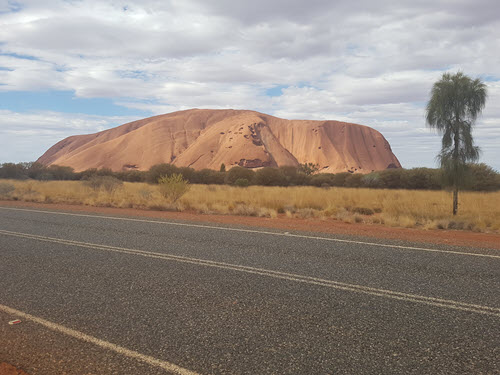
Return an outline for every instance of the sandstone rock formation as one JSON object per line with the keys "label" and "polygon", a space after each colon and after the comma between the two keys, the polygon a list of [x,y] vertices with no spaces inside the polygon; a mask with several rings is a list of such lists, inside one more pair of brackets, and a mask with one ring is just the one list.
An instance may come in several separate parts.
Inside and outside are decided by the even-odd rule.
{"label": "sandstone rock formation", "polygon": [[94,134],[71,136],[57,143],[37,160],[44,165],[54,164],[73,167],[77,171],[93,168],[110,168],[115,171],[132,169],[147,170],[153,165],[161,163],[171,163],[180,167],[184,166],[200,169],[205,168],[218,169],[223,162],[228,168],[238,165],[248,168],[271,166],[297,165],[305,163],[318,164],[321,172],[342,172],[363,173],[401,166],[385,138],[377,131],[366,126],[334,121],[285,120],[253,111],[241,110],[215,110],[193,109],[153,117],[133,122]]}

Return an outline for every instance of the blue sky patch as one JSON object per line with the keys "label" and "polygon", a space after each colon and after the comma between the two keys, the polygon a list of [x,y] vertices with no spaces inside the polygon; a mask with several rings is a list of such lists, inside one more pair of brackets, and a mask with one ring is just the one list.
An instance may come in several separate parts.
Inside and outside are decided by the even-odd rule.
{"label": "blue sky patch", "polygon": [[1,56],[8,56],[20,59],[31,60],[39,60],[39,59],[33,56],[27,55],[22,55],[14,53],[2,53],[4,52],[0,53]]}
{"label": "blue sky patch", "polygon": [[81,98],[75,97],[73,92],[69,91],[11,91],[9,92],[0,92],[0,109],[9,110],[15,112],[22,112],[42,110],[69,113],[76,113],[106,116],[136,116],[140,118],[151,116],[151,112],[137,109],[131,109],[115,104],[112,99],[106,98]]}
{"label": "blue sky patch", "polygon": [[280,96],[283,94],[282,90],[287,88],[290,86],[286,85],[279,85],[272,88],[266,90],[266,95],[271,97],[275,97]]}

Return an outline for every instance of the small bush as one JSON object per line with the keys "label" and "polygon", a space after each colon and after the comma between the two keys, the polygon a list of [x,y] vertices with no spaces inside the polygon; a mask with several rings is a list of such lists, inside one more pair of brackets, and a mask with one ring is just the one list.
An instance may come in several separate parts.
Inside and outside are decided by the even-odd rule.
{"label": "small bush", "polygon": [[162,164],[153,165],[149,170],[146,175],[146,181],[150,183],[158,183],[160,179],[164,176],[171,176],[174,174],[179,174],[179,168],[173,165],[164,163]]}
{"label": "small bush", "polygon": [[234,208],[233,213],[233,214],[243,216],[258,216],[259,212],[259,209],[253,206],[251,206],[243,204],[239,204]]}
{"label": "small bush", "polygon": [[113,193],[116,190],[123,185],[123,181],[117,179],[117,178],[110,176],[103,176],[93,175],[88,180],[84,181],[84,185],[89,187],[95,191],[102,189],[109,193]]}
{"label": "small bush", "polygon": [[344,185],[346,187],[351,187],[358,188],[362,186],[362,180],[364,176],[365,175],[359,174],[351,174],[347,176],[346,177]]}
{"label": "small bush", "polygon": [[364,215],[373,215],[374,213],[374,211],[372,209],[363,207],[354,207],[352,210],[352,212]]}
{"label": "small bush", "polygon": [[205,184],[224,184],[225,176],[225,172],[220,172],[209,169],[203,169],[199,171],[196,171],[196,183]]}
{"label": "small bush", "polygon": [[467,179],[465,188],[468,190],[481,191],[496,191],[500,190],[500,176],[494,169],[487,165],[483,163],[479,164],[473,164],[469,165]]}
{"label": "small bush", "polygon": [[189,182],[185,180],[181,174],[174,173],[170,176],[164,176],[159,178],[158,182],[161,195],[171,203],[175,202],[188,192],[190,187]]}
{"label": "small bush", "polygon": [[303,172],[298,168],[294,166],[283,166],[279,168],[279,169],[285,177],[286,181],[286,185],[290,186],[305,185],[309,184],[310,177]]}
{"label": "small bush", "polygon": [[364,175],[362,179],[361,180],[363,186],[369,188],[383,188],[384,186],[383,180],[381,179],[379,174],[377,173],[369,173],[371,174]]}
{"label": "small bush", "polygon": [[0,197],[6,197],[12,192],[15,190],[15,186],[9,183],[4,182],[0,182]]}
{"label": "small bush", "polygon": [[287,181],[285,176],[281,170],[276,168],[269,167],[265,167],[255,172],[255,184],[263,186],[282,186],[287,185]]}
{"label": "small bush", "polygon": [[332,176],[331,183],[332,186],[340,187],[344,187],[346,181],[351,174],[347,172],[340,172],[342,173],[337,173]]}
{"label": "small bush", "polygon": [[254,171],[238,166],[236,166],[232,168],[225,174],[225,183],[228,184],[234,184],[237,179],[243,178],[247,179],[250,183],[252,183],[254,179],[255,173]]}
{"label": "small bush", "polygon": [[241,187],[245,187],[249,186],[249,181],[245,178],[238,178],[234,183],[235,186]]}
{"label": "small bush", "polygon": [[323,174],[317,174],[311,177],[310,182],[311,185],[316,186],[318,187],[333,186],[333,182],[334,174],[325,173]]}

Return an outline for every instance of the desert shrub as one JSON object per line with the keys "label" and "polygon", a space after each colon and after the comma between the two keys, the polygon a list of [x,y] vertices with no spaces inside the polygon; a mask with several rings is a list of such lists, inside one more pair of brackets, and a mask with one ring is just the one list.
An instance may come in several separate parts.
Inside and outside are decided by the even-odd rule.
{"label": "desert shrub", "polygon": [[91,177],[96,175],[97,174],[97,170],[96,168],[92,168],[90,169],[89,169],[76,173],[76,179],[81,180],[89,180]]}
{"label": "desert shrub", "polygon": [[17,164],[13,163],[3,163],[0,169],[0,178],[9,179],[26,179],[27,177],[25,166],[22,162]]}
{"label": "desert shrub", "polygon": [[319,217],[320,215],[320,211],[313,208],[302,208],[296,210],[296,214],[298,217],[306,219],[309,218]]}
{"label": "desert shrub", "polygon": [[378,173],[371,173],[364,175],[361,180],[362,183],[364,187],[371,188],[381,188],[385,187],[383,181]]}
{"label": "desert shrub", "polygon": [[405,177],[406,170],[402,169],[389,169],[378,172],[379,177],[382,184],[385,188],[392,189],[399,189],[403,188]]}
{"label": "desert shrub", "polygon": [[33,162],[28,162],[26,163],[20,163],[16,164],[12,163],[5,163],[0,168],[0,178],[5,178],[22,180],[26,179],[47,180],[75,180],[78,176],[71,167],[52,165],[48,167],[39,163]]}
{"label": "desert shrub", "polygon": [[323,173],[322,174],[318,174],[314,175],[310,178],[310,184],[318,187],[333,186],[333,181],[335,174]]}
{"label": "desert shrub", "polygon": [[361,207],[353,207],[351,211],[355,213],[357,213],[363,215],[372,215],[374,214],[374,210],[370,209],[371,208]]}
{"label": "desert shrub", "polygon": [[10,196],[8,195],[15,190],[15,186],[9,183],[5,182],[0,182],[0,197],[4,197],[3,198]]}
{"label": "desert shrub", "polygon": [[438,190],[442,188],[442,174],[439,169],[421,168],[414,168],[409,170],[405,170],[404,177],[401,188],[420,190]]}
{"label": "desert shrub", "polygon": [[112,193],[124,184],[122,181],[114,177],[110,176],[101,176],[93,175],[89,179],[84,181],[84,185],[96,191],[100,190],[100,189],[104,190],[109,193]]}
{"label": "desert shrub", "polygon": [[222,172],[209,169],[203,169],[199,171],[196,171],[195,178],[196,176],[196,183],[205,184],[224,184],[225,176],[225,172]]}
{"label": "desert shrub", "polygon": [[334,174],[331,180],[331,186],[340,187],[344,187],[345,185],[346,179],[351,176],[351,174],[347,172],[340,172],[342,173],[338,173]]}
{"label": "desert shrub", "polygon": [[113,176],[114,178],[115,173],[109,168],[101,168],[96,170],[96,175],[101,176]]}
{"label": "desert shrub", "polygon": [[255,174],[255,172],[249,169],[244,168],[239,166],[235,166],[228,171],[225,176],[225,183],[228,184],[234,184],[234,182],[238,179],[242,178],[246,179],[251,183],[253,182]]}
{"label": "desert shrub", "polygon": [[301,171],[307,175],[312,175],[318,172],[319,170],[319,164],[317,164],[309,162],[310,163],[305,163],[300,165],[299,167],[301,170]]}
{"label": "desert shrub", "polygon": [[495,191],[500,190],[500,174],[496,172],[493,168],[483,163],[478,164],[473,164],[469,165],[468,177],[467,179],[465,188],[468,190],[481,191]]}
{"label": "desert shrub", "polygon": [[173,165],[164,163],[165,164],[158,164],[151,167],[147,173],[147,177],[146,178],[147,182],[154,183],[158,183],[160,178],[164,177],[165,176],[171,176],[175,174],[179,174],[179,168]]}
{"label": "desert shrub", "polygon": [[47,176],[46,167],[43,165],[39,163],[35,162],[29,162],[31,163],[27,163],[26,169],[26,173],[28,177],[29,178],[39,180],[44,180],[48,179],[49,176]]}
{"label": "desert shrub", "polygon": [[346,177],[344,185],[346,187],[355,187],[357,188],[362,186],[362,180],[364,176],[361,174],[348,174],[350,175]]}
{"label": "desert shrub", "polygon": [[255,180],[254,180],[257,185],[268,186],[282,186],[287,185],[286,177],[285,176],[280,169],[268,167],[264,167],[255,173]]}
{"label": "desert shrub", "polygon": [[249,181],[247,179],[243,178],[240,178],[235,181],[234,185],[240,187],[245,187],[249,186]]}
{"label": "desert shrub", "polygon": [[186,167],[180,167],[178,171],[183,177],[183,178],[191,183],[195,183],[197,179],[196,171],[192,168]]}
{"label": "desert shrub", "polygon": [[56,165],[52,165],[47,168],[46,169],[46,174],[50,174],[52,178],[49,179],[53,180],[71,180],[75,179],[75,176],[74,169],[70,167]]}
{"label": "desert shrub", "polygon": [[132,182],[145,182],[147,173],[148,172],[136,170],[127,170],[129,171],[125,171],[115,172],[115,177],[123,181]]}
{"label": "desert shrub", "polygon": [[189,190],[190,186],[188,181],[184,179],[182,175],[178,173],[175,173],[169,176],[163,176],[159,178],[158,182],[161,195],[170,202],[173,203],[179,199]]}
{"label": "desert shrub", "polygon": [[310,176],[304,173],[301,169],[294,166],[283,166],[278,168],[285,177],[287,185],[290,186],[307,185],[310,181]]}

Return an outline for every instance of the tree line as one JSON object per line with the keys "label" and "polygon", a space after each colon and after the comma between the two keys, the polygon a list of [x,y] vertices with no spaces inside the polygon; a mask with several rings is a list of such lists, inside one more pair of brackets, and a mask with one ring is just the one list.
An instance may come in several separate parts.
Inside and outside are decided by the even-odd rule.
{"label": "tree line", "polygon": [[[223,184],[243,187],[251,185],[272,186],[302,186],[367,188],[384,189],[399,189],[440,190],[449,186],[442,169],[423,168],[403,169],[390,169],[373,172],[369,174],[354,174],[346,172],[333,174],[329,173],[318,173],[309,165],[304,165],[299,167],[287,166],[276,168],[267,167],[256,170],[248,169],[237,166],[226,171],[224,167],[219,171],[208,169],[196,170],[186,167],[179,167],[169,164],[160,164],[152,166],[148,171],[131,170],[115,172],[109,169],[90,169],[80,172],[76,172],[70,167],[53,165],[47,166],[33,163],[5,163],[0,166],[0,178],[7,179],[62,180],[83,180],[87,181],[96,176],[110,176],[122,181],[156,183],[161,177],[179,174],[186,180],[195,184]],[[464,189],[474,191],[500,191],[500,174],[485,163],[480,164],[468,164],[464,177]]]}

